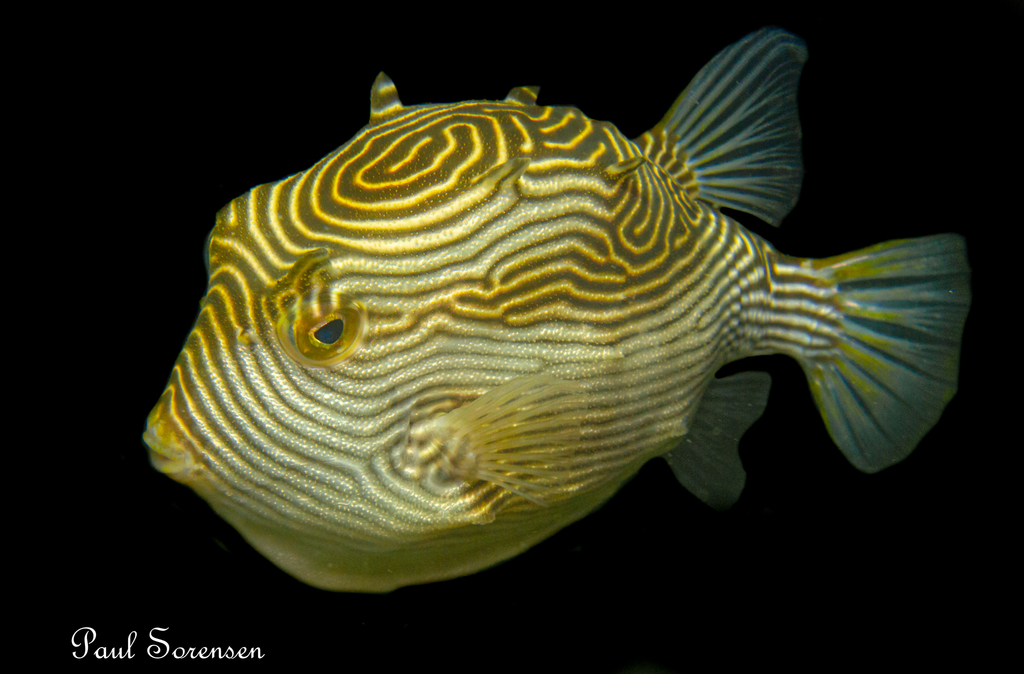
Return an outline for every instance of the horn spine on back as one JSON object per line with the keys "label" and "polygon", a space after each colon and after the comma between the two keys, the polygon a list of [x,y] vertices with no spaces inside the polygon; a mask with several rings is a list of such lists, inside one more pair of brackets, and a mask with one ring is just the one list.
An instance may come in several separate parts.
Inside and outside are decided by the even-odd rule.
{"label": "horn spine on back", "polygon": [[536,105],[537,97],[539,93],[539,87],[535,86],[522,86],[513,88],[505,98],[505,102],[514,103],[531,106]]}
{"label": "horn spine on back", "polygon": [[396,87],[391,79],[384,73],[380,72],[375,79],[371,89],[370,123],[375,123],[395,114],[403,107],[398,95]]}

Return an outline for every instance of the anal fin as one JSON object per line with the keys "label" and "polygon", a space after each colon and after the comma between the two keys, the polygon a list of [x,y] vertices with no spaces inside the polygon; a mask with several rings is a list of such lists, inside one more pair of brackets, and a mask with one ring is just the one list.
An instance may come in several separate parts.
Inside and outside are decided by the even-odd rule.
{"label": "anal fin", "polygon": [[712,380],[702,398],[687,434],[680,443],[664,456],[679,481],[690,492],[716,510],[726,510],[737,502],[745,485],[746,475],[738,452],[740,438],[762,414],[767,403],[771,379],[766,372],[744,372],[721,379]]}

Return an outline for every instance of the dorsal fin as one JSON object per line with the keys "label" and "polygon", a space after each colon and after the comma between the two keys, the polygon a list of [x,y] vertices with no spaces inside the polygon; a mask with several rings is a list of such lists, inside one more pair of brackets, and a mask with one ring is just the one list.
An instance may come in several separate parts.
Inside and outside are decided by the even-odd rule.
{"label": "dorsal fin", "polygon": [[505,98],[505,102],[516,103],[529,106],[536,105],[537,97],[539,93],[539,87],[535,86],[522,86],[513,88]]}
{"label": "dorsal fin", "polygon": [[801,133],[796,100],[799,76],[808,53],[801,39],[778,28],[766,28],[751,34],[718,54],[695,76],[658,125],[635,140],[641,149],[694,195],[719,207],[724,206],[747,212],[777,226],[795,204],[799,195],[803,172],[800,148]]}
{"label": "dorsal fin", "polygon": [[375,123],[394,114],[403,107],[393,82],[385,73],[380,72],[375,79],[371,89],[370,123]]}

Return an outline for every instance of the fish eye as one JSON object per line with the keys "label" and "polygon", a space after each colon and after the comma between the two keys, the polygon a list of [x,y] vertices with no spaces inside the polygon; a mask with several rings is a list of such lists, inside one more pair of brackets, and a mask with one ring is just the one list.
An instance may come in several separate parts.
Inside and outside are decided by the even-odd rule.
{"label": "fish eye", "polygon": [[341,337],[344,331],[344,321],[338,317],[325,323],[312,333],[312,338],[325,347],[335,344]]}
{"label": "fish eye", "polygon": [[329,367],[341,362],[353,354],[360,346],[366,331],[367,324],[365,307],[357,301],[344,295],[326,292],[294,302],[277,320],[277,335],[282,346],[291,357],[303,365],[317,367]]}

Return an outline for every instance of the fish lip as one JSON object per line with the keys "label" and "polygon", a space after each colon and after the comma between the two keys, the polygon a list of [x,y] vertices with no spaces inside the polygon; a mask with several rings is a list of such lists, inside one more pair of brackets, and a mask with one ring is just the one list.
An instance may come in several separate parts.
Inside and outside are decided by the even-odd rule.
{"label": "fish lip", "polygon": [[162,472],[166,472],[165,469],[169,464],[175,461],[176,457],[180,454],[180,450],[175,450],[171,444],[160,438],[156,431],[154,426],[148,426],[142,435],[142,441],[146,445],[149,455],[151,465],[156,469]]}
{"label": "fish lip", "polygon": [[185,438],[170,409],[170,398],[165,394],[149,414],[146,428],[142,435],[142,440],[148,450],[150,462],[153,468],[177,480],[184,480],[197,468],[191,443]]}
{"label": "fish lip", "polygon": [[178,445],[161,437],[153,427],[149,427],[143,434],[142,439],[148,450],[150,462],[154,469],[175,479],[183,480],[194,470],[195,466],[191,453]]}

